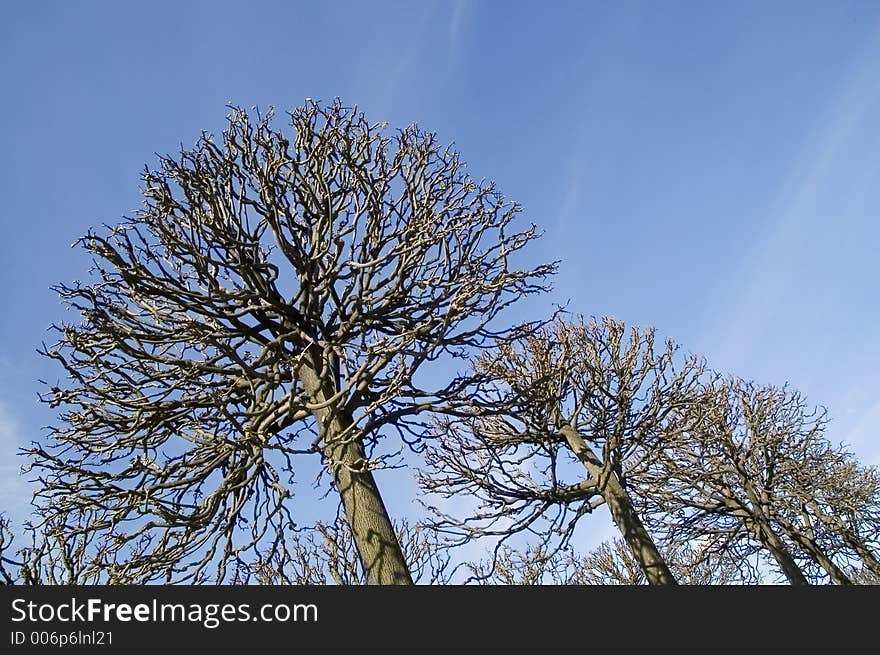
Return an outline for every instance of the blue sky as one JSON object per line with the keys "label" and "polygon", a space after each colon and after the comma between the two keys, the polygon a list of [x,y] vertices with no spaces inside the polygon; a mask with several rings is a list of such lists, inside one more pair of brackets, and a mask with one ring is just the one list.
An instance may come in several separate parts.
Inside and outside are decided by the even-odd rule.
{"label": "blue sky", "polygon": [[[90,226],[113,221],[139,206],[138,179],[144,164],[223,126],[227,103],[288,108],[308,97],[359,105],[370,119],[398,126],[414,122],[456,143],[474,176],[492,178],[507,195],[525,205],[526,217],[547,230],[532,257],[563,260],[552,301],[570,300],[571,310],[653,325],[722,369],[764,382],[789,383],[831,410],[833,439],[848,441],[863,461],[880,464],[879,302],[880,233],[880,4],[871,1],[803,2],[436,2],[45,2],[0,4],[0,65],[5,99],[0,104],[0,192],[0,282],[5,310],[0,319],[0,447],[6,455],[36,436],[54,417],[36,401],[37,378],[54,380],[59,373],[34,354],[49,324],[65,316],[48,285],[85,277],[86,261],[68,245]],[[26,496],[8,456],[0,457],[0,505],[21,517]]]}

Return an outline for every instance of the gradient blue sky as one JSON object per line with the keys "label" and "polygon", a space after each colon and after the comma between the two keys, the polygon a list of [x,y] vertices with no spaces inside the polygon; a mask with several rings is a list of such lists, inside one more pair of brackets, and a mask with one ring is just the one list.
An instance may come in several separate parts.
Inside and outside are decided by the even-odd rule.
{"label": "gradient blue sky", "polygon": [[832,438],[848,441],[865,462],[880,464],[880,366],[878,282],[880,267],[880,3],[870,1],[800,2],[435,2],[3,2],[0,6],[0,66],[4,99],[0,105],[0,283],[4,308],[0,321],[0,505],[22,517],[27,499],[10,453],[37,435],[53,416],[37,402],[38,378],[55,380],[59,372],[34,354],[49,324],[64,316],[48,285],[86,276],[86,261],[68,245],[90,226],[115,220],[139,206],[138,179],[144,163],[223,126],[227,102],[285,109],[309,97],[358,104],[372,120],[399,126],[413,121],[458,145],[474,176],[493,178],[547,234],[532,252],[534,258],[563,260],[554,298],[585,314],[612,314],[630,323],[652,324],[720,369],[764,382],[789,383],[832,410]]}

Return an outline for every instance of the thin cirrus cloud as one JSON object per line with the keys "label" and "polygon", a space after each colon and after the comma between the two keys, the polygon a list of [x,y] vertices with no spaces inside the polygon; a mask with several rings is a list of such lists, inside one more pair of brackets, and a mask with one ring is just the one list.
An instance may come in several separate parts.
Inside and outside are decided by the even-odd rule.
{"label": "thin cirrus cloud", "polygon": [[466,0],[454,0],[450,14],[449,27],[449,47],[451,56],[454,56],[459,46],[461,35],[465,21],[465,17],[467,10],[467,4]]}
{"label": "thin cirrus cloud", "polygon": [[724,325],[711,331],[721,346],[720,351],[740,351],[749,347],[779,306],[779,302],[797,282],[796,277],[809,224],[815,217],[813,211],[834,190],[830,178],[844,163],[847,151],[857,141],[865,121],[877,107],[880,95],[874,63],[880,53],[880,38],[875,38],[867,52],[861,57],[856,72],[844,83],[842,92],[828,113],[820,137],[806,142],[799,158],[793,164],[788,183],[781,193],[775,207],[770,210],[770,218],[756,238],[752,254],[740,270],[734,271],[730,277],[734,280],[745,280],[734,289],[734,297],[725,316],[718,321]]}
{"label": "thin cirrus cloud", "polygon": [[[880,100],[880,79],[876,65],[880,52],[880,28],[876,31],[843,75],[837,91],[816,121],[817,129],[804,141],[780,192],[751,243],[755,244],[739,266],[725,274],[713,306],[714,317],[701,341],[709,344],[713,362],[736,372],[740,361],[753,368],[791,375],[815,403],[828,403],[835,438],[844,437],[865,461],[880,461],[880,446],[872,434],[880,422],[880,386],[863,370],[872,353],[878,353],[873,334],[865,328],[867,318],[876,311],[859,290],[866,286],[865,280],[878,273],[862,242],[877,238],[877,230],[866,211],[876,193],[876,176],[859,168],[875,132]],[[832,384],[828,376],[833,369],[849,382],[844,385]],[[874,393],[852,393],[853,387],[864,388],[866,383]]]}

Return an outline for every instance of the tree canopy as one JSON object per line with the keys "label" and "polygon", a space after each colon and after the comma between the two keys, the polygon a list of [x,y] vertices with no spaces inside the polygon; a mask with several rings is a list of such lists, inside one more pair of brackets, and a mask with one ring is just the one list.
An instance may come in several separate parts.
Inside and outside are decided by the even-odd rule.
{"label": "tree canopy", "polygon": [[121,223],[90,232],[78,242],[94,258],[91,281],[56,287],[81,320],[58,325],[59,341],[42,352],[62,365],[67,379],[49,389],[44,399],[64,412],[47,440],[28,451],[42,488],[37,492],[42,518],[83,536],[101,535],[93,572],[132,581],[201,579],[212,565],[214,580],[225,579],[228,564],[246,550],[281,542],[293,519],[289,503],[296,455],[319,454],[338,494],[368,579],[376,583],[409,583],[411,578],[372,472],[383,463],[371,450],[384,435],[407,437],[424,413],[446,408],[470,380],[468,373],[435,387],[421,387],[417,373],[441,356],[457,358],[513,333],[516,328],[494,322],[500,311],[524,297],[547,289],[554,263],[521,270],[512,264],[517,253],[537,236],[533,224],[517,230],[514,221],[521,207],[505,200],[492,183],[472,180],[455,150],[439,145],[435,135],[411,126],[391,133],[338,101],[325,107],[311,101],[289,113],[289,130],[274,129],[273,116],[233,109],[220,141],[205,133],[195,146],[143,173],[144,208]]}

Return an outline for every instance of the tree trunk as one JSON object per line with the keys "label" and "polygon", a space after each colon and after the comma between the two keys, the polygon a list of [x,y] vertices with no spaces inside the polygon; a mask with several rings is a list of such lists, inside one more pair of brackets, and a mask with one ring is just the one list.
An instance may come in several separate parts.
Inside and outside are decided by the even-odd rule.
{"label": "tree trunk", "polygon": [[331,425],[335,428],[327,431],[324,441],[330,443],[324,453],[343,503],[346,519],[354,539],[366,577],[367,584],[382,585],[413,585],[410,572],[392,523],[383,502],[372,472],[364,467],[366,459],[362,444],[357,440],[333,444],[332,434],[338,434],[343,428],[340,421],[334,420]]}
{"label": "tree trunk", "polygon": [[615,524],[644,572],[648,583],[652,585],[677,585],[676,580],[634,508],[629,494],[622,486],[616,474],[612,471],[605,472],[602,463],[579,433],[572,427],[566,426],[560,430],[572,450],[585,467],[591,477],[597,480],[599,492],[608,506]]}
{"label": "tree trunk", "polygon": [[[362,441],[357,437],[340,440],[338,436],[353,423],[352,417],[335,412],[330,406],[313,411],[320,430],[324,449],[323,453],[343,504],[347,523],[353,537],[368,585],[413,585],[413,580],[393,526],[372,473],[366,466],[366,457]],[[333,395],[326,382],[321,380],[316,372],[321,366],[305,364],[299,368],[298,375],[307,393],[318,403],[324,402]]]}
{"label": "tree trunk", "polygon": [[853,583],[839,567],[828,556],[815,540],[801,533],[792,526],[786,526],[786,531],[793,540],[820,566],[827,572],[832,582],[838,585],[852,585]]}
{"label": "tree trunk", "polygon": [[876,575],[880,576],[880,561],[867,545],[845,525],[837,519],[826,514],[814,503],[809,505],[820,521],[828,528],[839,535],[844,541],[857,555],[862,561],[864,566]]}
{"label": "tree trunk", "polygon": [[754,517],[753,519],[758,529],[759,539],[773,557],[780,567],[783,573],[791,585],[809,585],[808,581],[789,552],[783,541],[763,517]]}
{"label": "tree trunk", "polygon": [[747,528],[749,522],[757,531],[757,535],[762,544],[770,553],[791,585],[806,585],[810,584],[795,561],[781,537],[777,534],[772,525],[765,510],[767,503],[761,501],[767,494],[759,494],[747,472],[738,465],[734,472],[739,475],[744,489],[751,505],[747,510]]}

